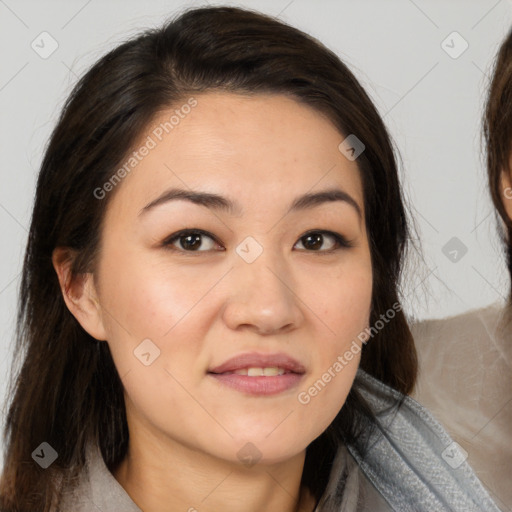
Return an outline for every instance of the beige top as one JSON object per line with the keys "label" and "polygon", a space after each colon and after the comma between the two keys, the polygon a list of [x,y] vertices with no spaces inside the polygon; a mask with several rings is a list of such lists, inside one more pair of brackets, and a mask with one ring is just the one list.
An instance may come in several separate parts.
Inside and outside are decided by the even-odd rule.
{"label": "beige top", "polygon": [[81,475],[81,479],[77,488],[72,489],[72,492],[65,493],[59,506],[57,512],[141,512],[143,511],[135,504],[128,494],[108,469],[103,459],[99,446],[95,444],[88,444],[86,454],[86,467]]}
{"label": "beige top", "polygon": [[412,329],[418,351],[419,365],[419,375],[417,384],[411,396],[427,408],[440,421],[451,436],[468,454],[467,462],[472,466],[480,480],[499,507],[508,510],[512,508],[512,321],[503,304],[494,304],[488,307],[441,320],[430,320],[418,323]]}
{"label": "beige top", "polygon": [[[80,479],[78,486],[65,493],[61,502],[55,512],[143,512],[135,503],[126,491],[110,472],[105,463],[98,445],[88,443],[86,451],[86,465]],[[383,497],[375,489],[362,473],[354,460],[344,447],[340,447],[338,454],[335,460],[332,474],[334,478],[330,479],[325,495],[335,494],[338,482],[337,475],[347,469],[350,476],[347,481],[347,487],[340,510],[344,512],[391,512]],[[315,511],[322,509],[316,506]]]}

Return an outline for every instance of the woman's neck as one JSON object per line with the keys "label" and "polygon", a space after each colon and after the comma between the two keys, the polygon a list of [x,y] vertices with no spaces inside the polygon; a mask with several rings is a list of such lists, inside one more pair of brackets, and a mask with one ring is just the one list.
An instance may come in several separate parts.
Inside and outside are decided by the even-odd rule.
{"label": "woman's neck", "polygon": [[143,437],[143,445],[138,436],[131,433],[127,455],[114,471],[113,475],[143,512],[211,512],[221,510],[225,512],[237,512],[242,509],[246,512],[312,512],[315,506],[315,501],[309,490],[300,486],[305,457],[305,451],[288,460],[270,465],[257,464],[250,467],[244,466],[239,463],[222,460],[197,451],[171,440],[167,440],[164,448],[151,437]]}

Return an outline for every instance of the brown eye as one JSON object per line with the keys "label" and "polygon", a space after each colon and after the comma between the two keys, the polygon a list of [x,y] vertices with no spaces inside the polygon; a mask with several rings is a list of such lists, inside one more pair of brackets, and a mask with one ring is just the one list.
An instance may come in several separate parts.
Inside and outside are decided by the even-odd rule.
{"label": "brown eye", "polygon": [[[169,249],[187,252],[205,252],[211,250],[217,242],[211,235],[201,230],[183,230],[174,234],[163,242],[163,246]],[[209,240],[205,249],[205,239]]]}
{"label": "brown eye", "polygon": [[[167,238],[161,245],[167,249],[185,253],[200,253],[215,250],[215,246],[222,247],[210,233],[197,229],[181,230]],[[303,247],[307,252],[330,253],[342,248],[349,248],[353,245],[344,237],[340,234],[323,230],[325,231],[311,231],[307,233],[300,238],[298,243],[302,243]],[[327,240],[327,248],[322,249],[326,244]]]}
{"label": "brown eye", "polygon": [[[313,231],[302,236],[299,240],[303,245],[304,248],[309,252],[331,252],[340,248],[347,248],[352,246],[348,240],[340,234],[327,231]],[[326,238],[332,240],[328,245],[328,249],[320,250],[325,241]]]}
{"label": "brown eye", "polygon": [[201,245],[202,241],[201,237],[204,235],[196,234],[190,234],[188,235],[184,235],[178,238],[178,242],[179,241],[182,248],[186,250],[197,250]]}

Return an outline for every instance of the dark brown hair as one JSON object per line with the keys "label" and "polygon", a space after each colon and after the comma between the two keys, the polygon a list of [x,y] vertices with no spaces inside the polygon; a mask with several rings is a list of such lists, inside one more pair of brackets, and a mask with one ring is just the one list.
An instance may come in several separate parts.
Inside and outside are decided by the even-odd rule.
{"label": "dark brown hair", "polygon": [[[72,275],[93,271],[101,237],[101,226],[108,200],[97,200],[92,193],[109,179],[158,112],[177,105],[191,95],[216,89],[244,94],[272,93],[285,94],[325,114],[340,131],[340,140],[353,133],[366,145],[357,162],[363,181],[366,218],[374,276],[370,322],[374,324],[399,301],[398,286],[401,264],[409,235],[393,146],[382,120],[364,89],[338,57],[315,39],[275,19],[253,11],[229,7],[212,7],[189,10],[160,28],[149,30],[123,43],[101,58],[78,82],[66,102],[46,149],[38,179],[20,289],[16,352],[22,363],[15,379],[4,434],[6,454],[0,490],[2,511],[47,511],[58,499],[60,491],[83,466],[86,444],[91,440],[99,444],[106,465],[111,471],[124,457],[129,443],[123,395],[123,387],[106,342],[96,340],[84,331],[65,305],[51,258],[55,247],[68,247],[73,250]],[[413,341],[402,310],[364,346],[360,367],[405,394],[414,386],[417,364]],[[303,481],[318,499],[324,491],[336,442],[352,440],[357,433],[358,415],[367,413],[364,402],[354,386],[340,412],[326,432],[308,446]],[[45,440],[58,452],[58,459],[45,471],[31,459],[31,452]]]}
{"label": "dark brown hair", "polygon": [[[512,170],[510,166],[510,159],[512,155],[512,30],[510,30],[507,37],[501,46],[495,60],[493,73],[487,99],[484,117],[484,136],[486,145],[488,178],[491,195],[495,207],[505,226],[500,224],[500,232],[507,251],[507,264],[512,283],[512,220],[506,211],[502,195],[501,176],[502,172],[508,172],[512,178]],[[508,298],[512,298],[512,288]]]}

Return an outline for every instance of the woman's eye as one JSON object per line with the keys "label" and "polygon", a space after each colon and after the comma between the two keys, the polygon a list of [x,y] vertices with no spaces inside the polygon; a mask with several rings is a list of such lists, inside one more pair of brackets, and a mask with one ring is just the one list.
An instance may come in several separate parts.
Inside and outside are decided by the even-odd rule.
{"label": "woman's eye", "polygon": [[[184,252],[205,252],[214,249],[216,245],[220,246],[213,236],[206,232],[198,229],[193,230],[183,230],[172,235],[163,242],[163,246],[168,249]],[[343,236],[337,233],[325,231],[311,231],[302,236],[296,244],[302,244],[304,250],[311,252],[333,252],[339,249],[352,247],[352,244]],[[320,249],[325,245],[327,239],[327,248]]]}
{"label": "woman's eye", "polygon": [[[188,252],[203,252],[211,250],[215,246],[216,242],[212,236],[201,230],[185,230],[177,233],[165,240],[163,244],[166,248],[180,250]],[[205,249],[200,249],[200,247],[205,247],[204,239],[209,239],[211,243],[207,243]]]}
{"label": "woman's eye", "polygon": [[[298,243],[302,243],[303,247],[310,252],[327,252],[329,253],[341,248],[347,248],[352,247],[352,243],[348,241],[345,237],[337,233],[326,231],[313,231],[304,235],[300,238]],[[326,245],[328,245],[327,249],[320,250],[326,239],[332,241]]]}

